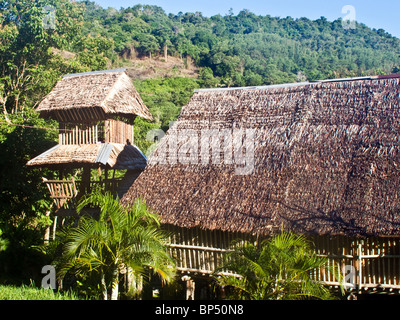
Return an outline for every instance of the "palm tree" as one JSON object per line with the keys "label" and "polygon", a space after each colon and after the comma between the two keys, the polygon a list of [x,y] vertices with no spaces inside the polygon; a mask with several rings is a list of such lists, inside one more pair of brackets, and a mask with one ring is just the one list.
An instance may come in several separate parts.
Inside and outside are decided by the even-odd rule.
{"label": "palm tree", "polygon": [[[288,233],[282,233],[258,245],[248,242],[237,243],[235,250],[228,255],[226,262],[222,268],[218,270],[215,276],[218,284],[227,288],[230,293],[230,298],[256,300],[288,300],[311,299],[333,299],[331,292],[320,283],[313,280],[311,275],[314,270],[327,268],[327,259],[319,256],[311,249],[311,245],[304,237]],[[226,275],[228,271],[236,276]]]}
{"label": "palm tree", "polygon": [[140,199],[136,201],[133,207],[125,208],[109,193],[103,194],[98,191],[82,199],[77,208],[78,213],[83,214],[88,207],[96,208],[100,210],[99,216],[96,220],[92,215],[83,215],[80,219],[78,226],[70,229],[67,233],[64,248],[64,256],[60,274],[64,276],[69,270],[73,270],[76,274],[96,272],[100,275],[103,298],[108,300],[108,288],[111,287],[111,300],[117,300],[119,289],[119,275],[122,270],[127,270],[137,278],[145,278],[151,272],[158,275],[166,282],[172,281],[174,273],[173,262],[167,251],[167,236],[160,229],[160,224],[157,216],[149,211],[145,203]]}

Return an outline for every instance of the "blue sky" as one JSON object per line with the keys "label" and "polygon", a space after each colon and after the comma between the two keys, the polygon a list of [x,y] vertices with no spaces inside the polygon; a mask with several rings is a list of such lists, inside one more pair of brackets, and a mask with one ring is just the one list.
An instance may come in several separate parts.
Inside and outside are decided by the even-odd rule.
{"label": "blue sky", "polygon": [[183,0],[105,0],[92,0],[103,7],[113,7],[117,9],[131,7],[137,4],[147,4],[160,6],[168,13],[176,14],[179,12],[194,12],[198,11],[202,12],[204,16],[211,16],[217,14],[226,15],[232,7],[234,14],[238,13],[243,9],[247,9],[258,15],[270,15],[276,17],[283,17],[290,16],[294,18],[306,17],[313,20],[317,19],[322,16],[326,17],[330,21],[345,17],[347,13],[342,13],[342,8],[346,5],[350,5],[354,7],[357,21],[363,23],[372,28],[380,29],[381,28],[393,35],[400,38],[400,0],[288,0],[199,0],[195,1]]}

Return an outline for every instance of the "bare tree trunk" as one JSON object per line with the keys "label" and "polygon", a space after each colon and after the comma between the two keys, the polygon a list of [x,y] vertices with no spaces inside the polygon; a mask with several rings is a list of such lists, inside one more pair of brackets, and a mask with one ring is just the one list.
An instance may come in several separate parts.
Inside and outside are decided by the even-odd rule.
{"label": "bare tree trunk", "polygon": [[105,279],[105,275],[104,272],[102,272],[101,277],[101,284],[103,296],[103,300],[108,300],[107,287]]}
{"label": "bare tree trunk", "polygon": [[127,291],[128,295],[135,300],[142,300],[143,284],[143,277],[140,275],[136,274],[134,270],[130,267],[126,267],[126,271]]}
{"label": "bare tree trunk", "polygon": [[5,119],[5,121],[9,124],[11,124],[11,121],[9,120],[7,111],[5,105],[3,107],[3,112]]}
{"label": "bare tree trunk", "polygon": [[3,114],[4,114],[5,120],[7,123],[11,124],[11,122],[8,117],[8,113],[6,107],[7,97],[5,98],[1,96],[0,97],[0,103],[2,104]]}
{"label": "bare tree trunk", "polygon": [[165,43],[164,48],[164,58],[167,63],[168,60],[168,47]]}
{"label": "bare tree trunk", "polygon": [[112,300],[118,300],[119,286],[119,272],[118,267],[116,267],[113,272],[112,285],[111,301]]}
{"label": "bare tree trunk", "polygon": [[[45,244],[48,244],[50,239],[50,225],[48,225],[45,230],[44,241]],[[49,211],[51,210],[47,210],[45,215],[47,216],[45,217],[49,217],[51,212]]]}

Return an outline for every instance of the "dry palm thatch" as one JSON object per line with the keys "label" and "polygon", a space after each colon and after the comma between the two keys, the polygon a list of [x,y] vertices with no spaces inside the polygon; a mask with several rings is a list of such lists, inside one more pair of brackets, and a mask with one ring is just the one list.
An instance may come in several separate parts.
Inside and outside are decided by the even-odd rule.
{"label": "dry palm thatch", "polygon": [[118,116],[128,118],[133,118],[137,116],[151,120],[152,116],[134,87],[131,80],[123,69],[113,70],[70,75],[65,76],[58,82],[53,90],[40,104],[36,110],[44,117],[51,117],[61,122],[83,122],[93,120],[104,120],[109,118]]}
{"label": "dry palm thatch", "polygon": [[[188,228],[199,227],[205,229],[267,235],[283,229],[301,233],[323,235],[399,235],[400,228],[400,78],[371,78],[367,79],[313,83],[299,85],[223,90],[199,90],[183,109],[179,119],[162,141],[150,160],[149,165],[122,200],[123,205],[131,205],[136,198],[143,197],[151,208],[161,215],[163,223]],[[254,147],[254,170],[246,175],[237,175],[234,164],[225,162],[215,163],[202,158],[201,143],[192,145],[192,149],[181,143],[177,135],[195,136],[201,141],[203,131],[211,128],[216,130],[244,128],[255,130]],[[177,143],[178,157],[167,148]],[[179,153],[188,156],[179,158]]]}
{"label": "dry palm thatch", "polygon": [[137,147],[132,145],[110,144],[92,144],[88,145],[58,145],[35,158],[31,160],[27,163],[28,166],[47,167],[63,167],[67,166],[74,167],[81,167],[83,164],[97,168],[99,164],[118,170],[137,170],[142,171],[146,167],[147,159]]}

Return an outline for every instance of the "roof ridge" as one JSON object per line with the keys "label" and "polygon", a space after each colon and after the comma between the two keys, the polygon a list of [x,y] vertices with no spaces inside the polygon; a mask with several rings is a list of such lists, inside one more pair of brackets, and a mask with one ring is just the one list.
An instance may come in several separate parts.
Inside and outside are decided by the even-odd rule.
{"label": "roof ridge", "polygon": [[310,85],[314,85],[323,83],[344,82],[356,81],[369,80],[379,80],[400,78],[400,74],[392,74],[388,75],[368,76],[363,77],[341,78],[334,79],[318,80],[306,82],[290,83],[272,85],[260,86],[239,87],[223,88],[213,88],[195,89],[194,91],[195,93],[202,92],[223,91],[246,90],[255,90],[272,89],[287,88],[305,86]]}
{"label": "roof ridge", "polygon": [[99,71],[95,71],[79,73],[63,75],[63,78],[75,77],[80,76],[92,75],[99,74],[118,73],[126,72],[128,70],[124,68],[122,68],[118,69],[104,70]]}

